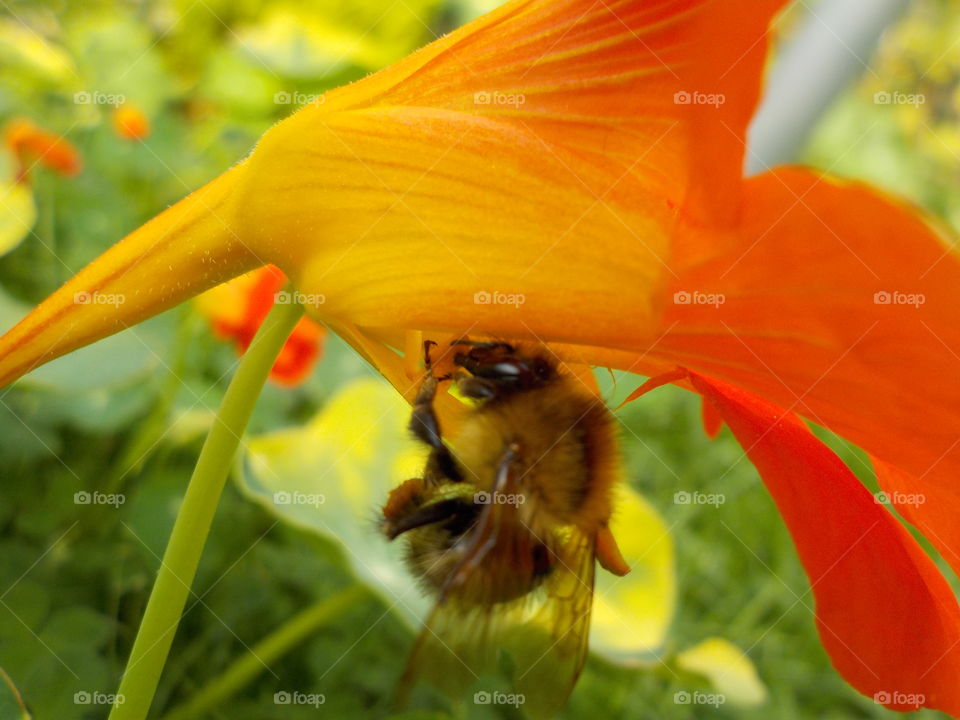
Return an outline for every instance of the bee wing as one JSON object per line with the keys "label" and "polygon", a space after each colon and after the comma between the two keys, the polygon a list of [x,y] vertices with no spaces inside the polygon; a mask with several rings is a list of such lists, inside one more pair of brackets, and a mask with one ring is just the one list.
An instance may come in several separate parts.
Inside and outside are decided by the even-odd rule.
{"label": "bee wing", "polygon": [[532,618],[520,627],[512,629],[502,640],[503,645],[512,656],[514,663],[514,685],[525,697],[525,708],[532,717],[551,717],[562,709],[574,687],[587,659],[591,611],[593,602],[595,567],[595,540],[576,529],[570,528],[556,551],[557,563],[545,582],[543,599]]}
{"label": "bee wing", "polygon": [[[451,589],[429,614],[409,660],[398,690],[398,702],[404,706],[417,681],[424,679],[451,697],[463,698],[471,689],[485,693],[499,692],[520,695],[525,713],[534,718],[551,717],[563,707],[586,661],[595,569],[594,540],[575,528],[565,528],[561,540],[555,540],[552,549],[555,561],[552,569],[535,591],[511,601],[494,603],[476,603],[478,588],[467,579],[459,586]],[[487,555],[492,560],[500,558],[495,549]]]}

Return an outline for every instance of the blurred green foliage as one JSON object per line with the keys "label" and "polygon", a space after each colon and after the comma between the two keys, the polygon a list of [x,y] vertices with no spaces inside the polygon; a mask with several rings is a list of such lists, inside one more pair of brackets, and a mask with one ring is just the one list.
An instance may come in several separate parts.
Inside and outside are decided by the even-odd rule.
{"label": "blurred green foliage", "polygon": [[956,172],[960,157],[960,50],[956,45],[960,32],[960,15],[952,0],[914,0],[902,21],[885,35],[872,62],[855,88],[841,97],[819,126],[802,160],[838,175],[859,178],[906,198],[930,211],[957,231],[960,227],[960,175]]}
{"label": "blurred green foliage", "polygon": [[[0,330],[4,328],[118,238],[246,154],[269,125],[293,110],[296,101],[366,75],[495,4],[487,0],[275,0],[125,1],[8,0],[0,5],[0,124],[22,116],[68,137],[83,156],[84,171],[73,179],[38,170],[30,180],[39,218],[21,245],[0,259]],[[187,479],[236,359],[188,306],[44,367],[0,394],[0,662],[38,719],[106,717],[106,706],[76,704],[74,693],[115,692]],[[701,433],[698,402],[680,390],[662,389],[620,411],[630,481],[664,513],[676,541],[680,596],[672,634],[677,650],[717,634],[746,649],[770,691],[769,701],[757,710],[677,705],[673,693],[689,689],[689,680],[660,670],[625,669],[592,658],[564,718],[877,718],[894,716],[850,689],[831,668],[814,629],[808,584],[786,531],[754,471],[728,432],[712,443]],[[842,97],[819,129],[804,159],[838,174],[862,177],[904,194],[960,228],[958,59],[953,45],[960,29],[951,0],[916,0],[902,26],[889,35],[861,85]],[[301,610],[355,583],[341,546],[279,520],[230,485],[222,503],[153,708],[156,718],[190,699],[262,638]],[[275,705],[278,690],[325,693],[327,716],[367,718],[388,715],[389,699],[412,637],[380,599],[370,596],[263,671],[210,713],[209,718],[295,720],[319,715],[312,706]],[[315,376],[294,391],[267,386],[249,430],[259,433],[305,422],[348,379],[374,375],[345,345],[333,339]],[[145,143],[132,143],[115,135],[108,105],[78,99],[124,95],[148,116],[152,132]],[[435,697],[406,719],[517,717],[511,709],[471,706],[457,709]],[[725,493],[720,506],[675,504],[676,490]],[[121,493],[119,506],[76,504],[76,492]],[[877,104],[876,92],[923,93],[924,104]],[[621,375],[605,389],[615,399],[634,389],[637,379]],[[0,681],[0,720],[16,712],[7,684]],[[865,467],[854,451],[830,439],[858,473]]]}

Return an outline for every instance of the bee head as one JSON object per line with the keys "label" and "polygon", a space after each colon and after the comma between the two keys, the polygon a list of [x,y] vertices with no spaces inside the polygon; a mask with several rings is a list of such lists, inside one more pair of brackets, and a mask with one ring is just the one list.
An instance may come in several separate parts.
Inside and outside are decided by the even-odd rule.
{"label": "bee head", "polygon": [[468,351],[455,353],[454,364],[462,370],[456,377],[458,387],[465,396],[480,399],[490,399],[542,387],[556,378],[559,374],[557,363],[544,352],[525,351],[505,342],[477,342],[459,339],[452,344],[468,346]]}

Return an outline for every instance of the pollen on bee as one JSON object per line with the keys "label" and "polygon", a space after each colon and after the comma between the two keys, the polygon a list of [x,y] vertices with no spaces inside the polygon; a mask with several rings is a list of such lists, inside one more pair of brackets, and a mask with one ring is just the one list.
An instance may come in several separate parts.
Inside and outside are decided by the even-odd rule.
{"label": "pollen on bee", "polygon": [[423,489],[423,484],[421,478],[414,478],[404,481],[402,484],[391,490],[382,511],[384,517],[389,520],[395,519],[404,513],[404,509],[415,503],[417,497]]}

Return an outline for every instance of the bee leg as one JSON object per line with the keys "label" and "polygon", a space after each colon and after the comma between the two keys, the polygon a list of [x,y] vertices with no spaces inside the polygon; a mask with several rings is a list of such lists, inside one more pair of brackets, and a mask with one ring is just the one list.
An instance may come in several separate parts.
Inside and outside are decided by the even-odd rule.
{"label": "bee leg", "polygon": [[428,349],[435,344],[431,341],[424,342],[426,376],[413,403],[413,410],[409,426],[414,435],[432,449],[429,461],[440,475],[454,482],[463,482],[463,476],[449,449],[443,442],[438,421],[433,406],[439,383],[443,378],[438,378],[433,375]]}
{"label": "bee leg", "polygon": [[[432,347],[436,347],[437,343],[431,340],[427,340],[423,342],[424,360],[424,366],[428,377],[433,376],[433,366],[430,351]],[[437,378],[438,382],[450,379],[450,375],[445,375]]]}
{"label": "bee leg", "polygon": [[[500,518],[498,514],[502,509],[497,503],[491,503],[485,507],[476,526],[471,532],[471,541],[462,559],[450,575],[439,595],[439,602],[443,602],[450,591],[464,584],[475,569],[482,563],[484,559],[496,546],[499,539]],[[511,469],[519,454],[520,448],[516,443],[511,443],[501,456],[494,485],[490,491],[493,496],[505,494],[511,479]]]}
{"label": "bee leg", "polygon": [[475,506],[456,498],[441,501],[427,505],[397,519],[389,519],[382,529],[389,540],[393,540],[400,535],[411,530],[436,523],[445,523],[458,522],[469,523],[475,512]]}

